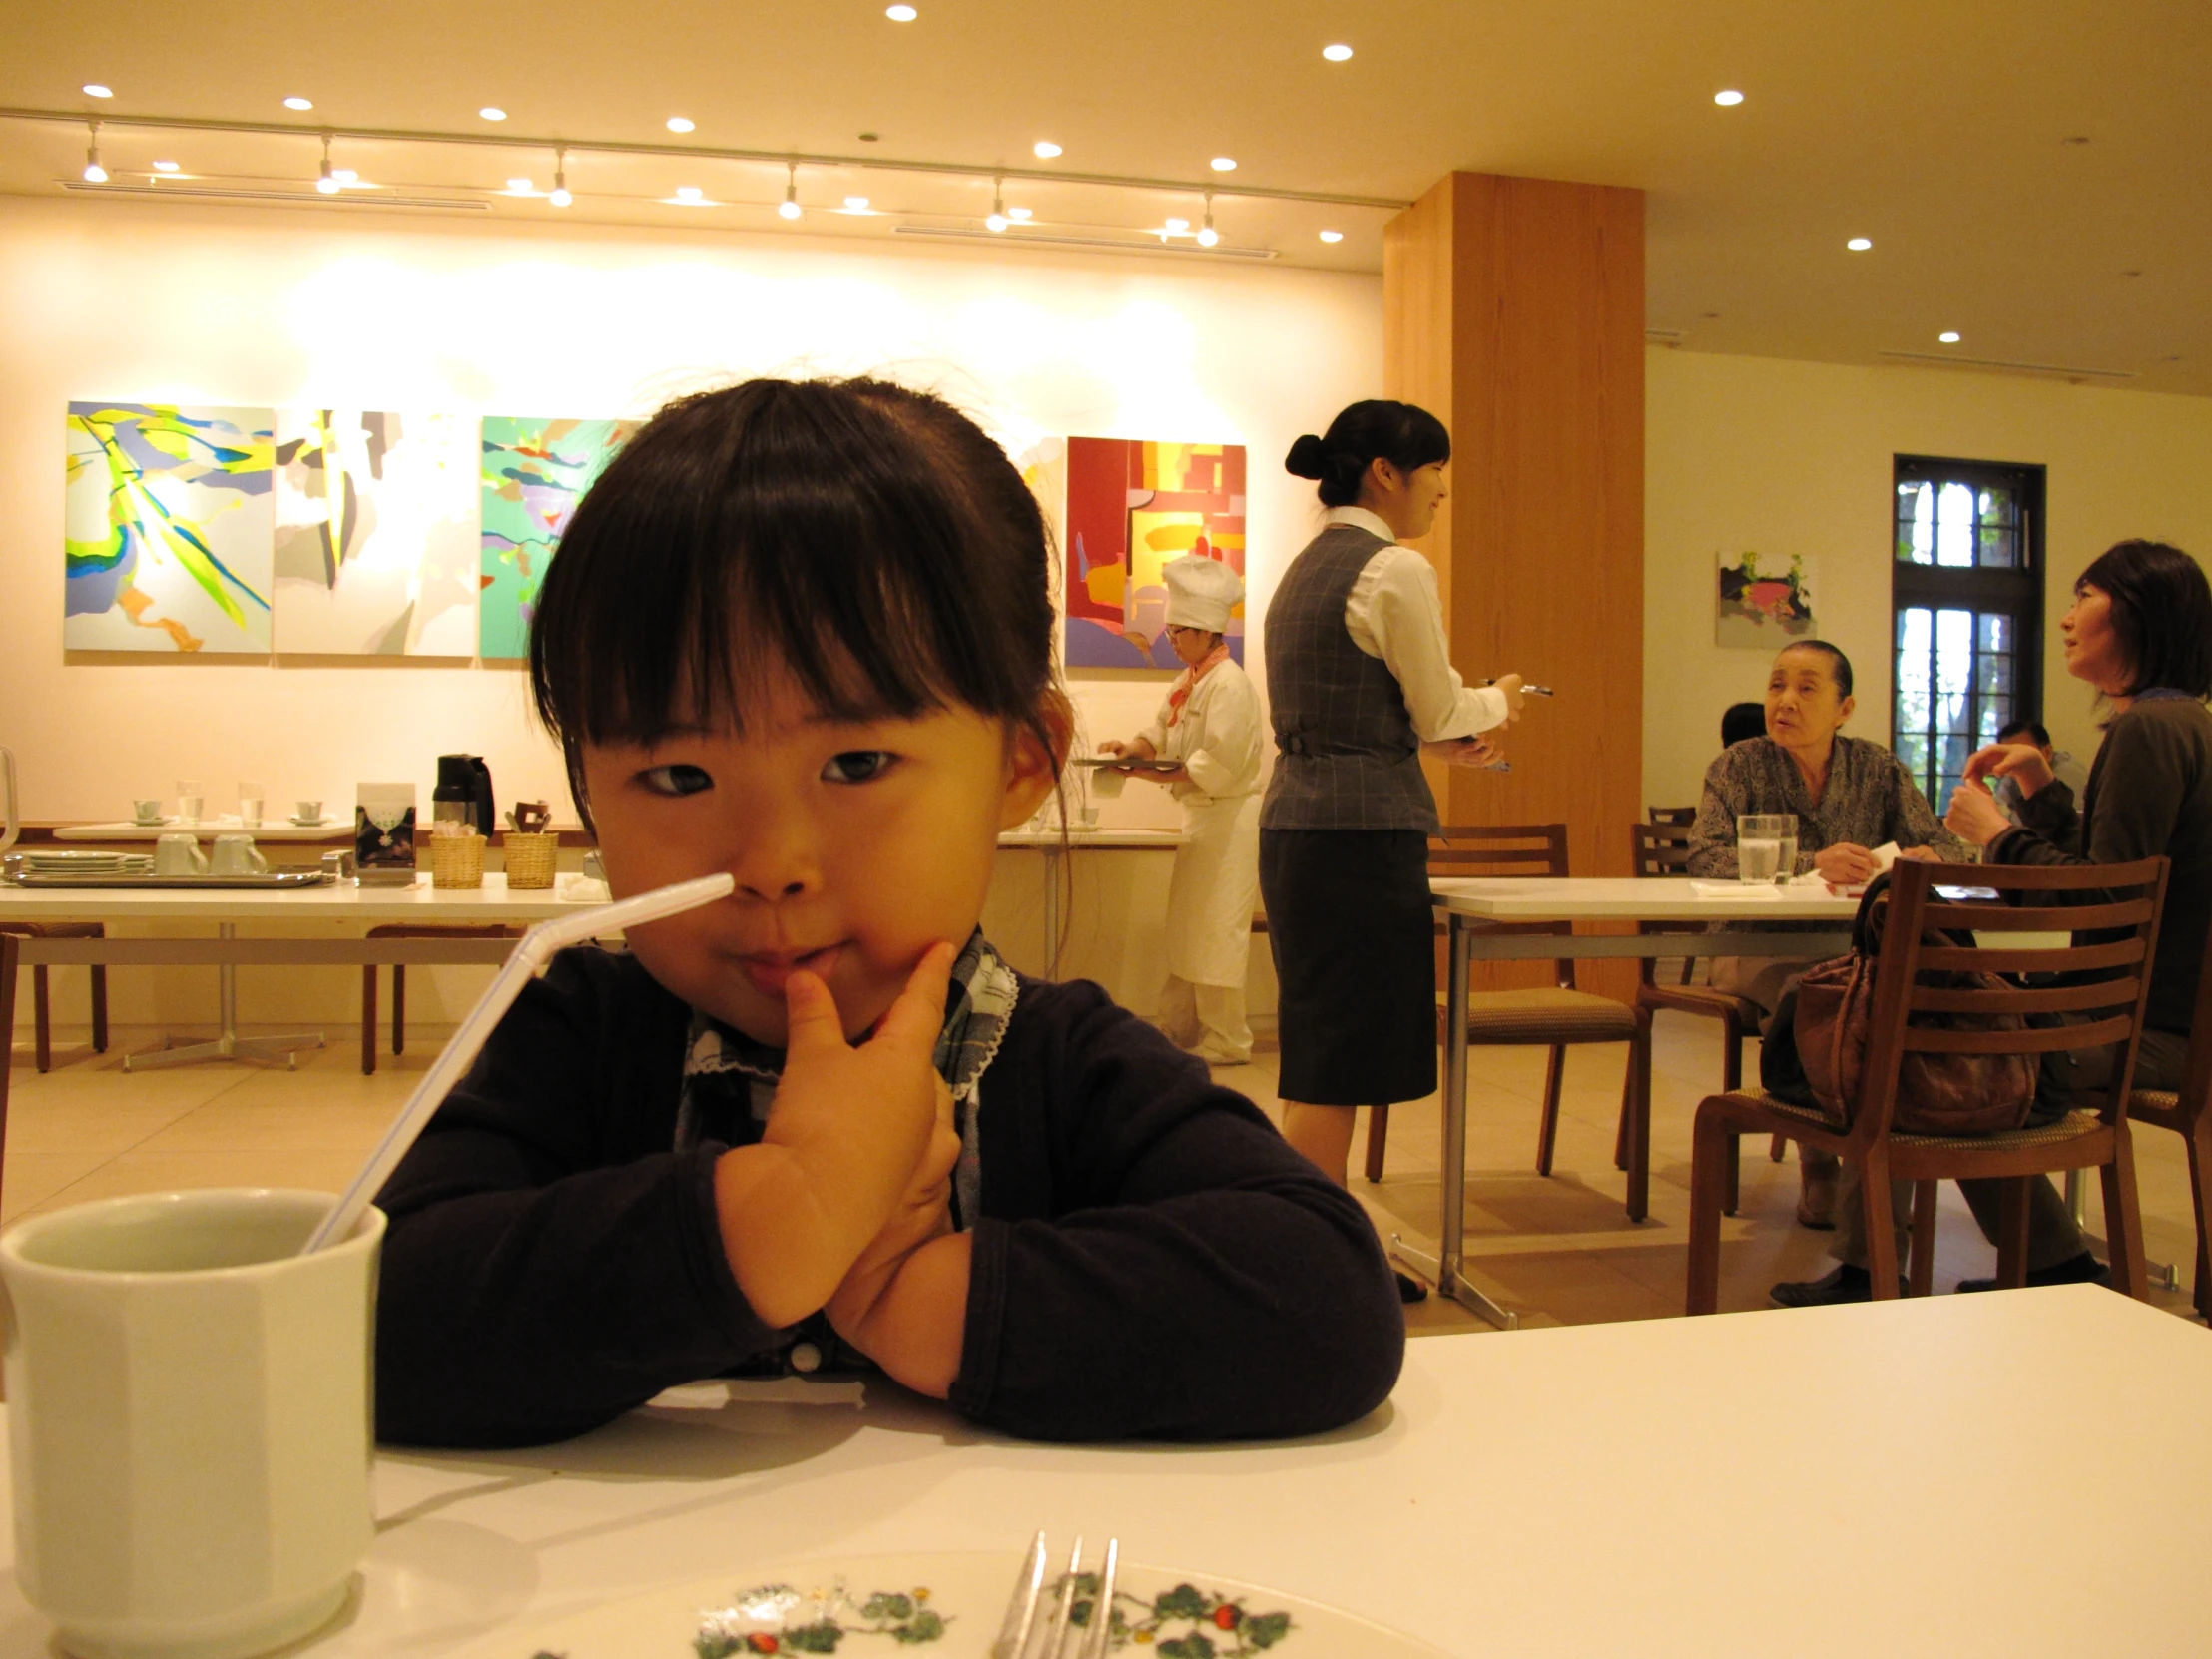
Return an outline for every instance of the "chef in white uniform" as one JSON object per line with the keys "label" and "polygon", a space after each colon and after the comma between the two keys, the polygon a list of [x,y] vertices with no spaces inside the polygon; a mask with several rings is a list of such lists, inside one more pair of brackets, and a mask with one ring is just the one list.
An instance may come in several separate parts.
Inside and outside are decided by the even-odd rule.
{"label": "chef in white uniform", "polygon": [[1244,997],[1252,924],[1258,894],[1259,781],[1263,728],[1258,697],[1243,669],[1230,658],[1224,638],[1233,608],[1244,597],[1244,582],[1224,562],[1187,555],[1165,566],[1168,638],[1185,666],[1149,727],[1127,744],[1105,742],[1101,751],[1133,760],[1156,759],[1176,763],[1175,771],[1136,774],[1167,785],[1182,807],[1186,841],[1176,854],[1168,896],[1167,951],[1169,973],[1156,1022],[1172,1040],[1215,1066],[1247,1063],[1253,1046]]}

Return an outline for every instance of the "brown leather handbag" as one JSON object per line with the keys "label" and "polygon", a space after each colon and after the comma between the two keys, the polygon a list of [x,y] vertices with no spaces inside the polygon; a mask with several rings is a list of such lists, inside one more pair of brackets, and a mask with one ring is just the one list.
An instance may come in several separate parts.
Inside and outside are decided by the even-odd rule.
{"label": "brown leather handbag", "polygon": [[[1854,924],[1854,949],[1847,955],[1814,965],[1798,980],[1793,1034],[1808,1086],[1824,1117],[1839,1127],[1848,1127],[1856,1114],[1862,1082],[1888,884],[1887,874],[1869,886]],[[1902,1056],[1892,1127],[1900,1133],[1942,1136],[1985,1134],[2022,1128],[2034,1098],[2038,1072],[2032,1056],[1907,1052]],[[1911,1017],[1914,1027],[1961,1030],[2018,1030],[2025,1025],[2019,1017],[1923,1012]],[[1977,972],[1924,972],[1923,982],[1932,989],[1996,989],[2005,986],[1995,975]],[[1926,938],[1929,943],[1971,944],[1931,928]]]}

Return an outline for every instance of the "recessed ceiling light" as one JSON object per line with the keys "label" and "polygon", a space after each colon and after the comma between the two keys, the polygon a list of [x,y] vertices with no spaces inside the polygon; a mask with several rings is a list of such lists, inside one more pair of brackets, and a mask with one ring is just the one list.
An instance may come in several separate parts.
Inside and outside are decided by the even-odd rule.
{"label": "recessed ceiling light", "polygon": [[1331,244],[1340,243],[1343,239],[1343,233],[1335,230],[1321,230],[1318,235],[1321,241]]}
{"label": "recessed ceiling light", "polygon": [[1164,220],[1164,229],[1171,234],[1182,234],[1189,231],[1189,221],[1183,218],[1169,217]]}
{"label": "recessed ceiling light", "polygon": [[1032,217],[1032,209],[1025,207],[1008,207],[1006,211],[1007,218],[1018,221],[1026,221]]}
{"label": "recessed ceiling light", "polygon": [[112,89],[104,84],[92,83],[83,86],[81,90],[87,96],[99,99],[108,99],[113,97]]}
{"label": "recessed ceiling light", "polygon": [[523,194],[531,192],[533,188],[533,181],[526,177],[508,178],[505,185],[508,191],[518,194]]}
{"label": "recessed ceiling light", "polygon": [[1745,96],[1740,90],[1726,89],[1714,93],[1713,103],[1722,107],[1733,107],[1742,104]]}
{"label": "recessed ceiling light", "polygon": [[1215,156],[1209,164],[1213,171],[1223,173],[1234,171],[1238,165],[1234,158],[1223,156]]}
{"label": "recessed ceiling light", "polygon": [[869,198],[862,196],[848,196],[843,199],[843,206],[845,211],[855,213],[862,213],[869,209]]}
{"label": "recessed ceiling light", "polygon": [[1061,145],[1041,139],[1033,145],[1033,152],[1038,158],[1047,160],[1059,157],[1063,152]]}
{"label": "recessed ceiling light", "polygon": [[870,131],[857,134],[858,141],[871,144],[879,141],[880,134]]}
{"label": "recessed ceiling light", "polygon": [[341,184],[350,184],[357,183],[359,176],[357,170],[346,168],[333,168],[330,176]]}
{"label": "recessed ceiling light", "polygon": [[504,109],[494,106],[485,106],[479,110],[479,118],[493,122],[500,122],[507,119],[507,113]]}
{"label": "recessed ceiling light", "polygon": [[687,134],[693,132],[696,124],[690,119],[682,116],[672,116],[664,123],[669,131],[680,134]]}
{"label": "recessed ceiling light", "polygon": [[1324,46],[1322,54],[1326,60],[1333,62],[1342,62],[1350,60],[1354,55],[1354,49],[1349,45],[1340,43]]}
{"label": "recessed ceiling light", "polygon": [[299,112],[311,111],[314,107],[311,100],[298,96],[291,96],[283,99],[283,106],[288,109]]}
{"label": "recessed ceiling light", "polygon": [[1873,245],[1871,239],[1864,237],[1855,237],[1847,240],[1847,249],[1854,252],[1863,252],[1871,250]]}
{"label": "recessed ceiling light", "polygon": [[151,164],[156,173],[173,174],[180,172],[180,164],[173,160],[156,160]]}
{"label": "recessed ceiling light", "polygon": [[678,201],[688,203],[698,203],[704,200],[704,191],[699,187],[687,185],[676,187],[675,197]]}
{"label": "recessed ceiling light", "polygon": [[1940,343],[1951,344],[1959,343],[1961,337],[1959,332],[1947,330],[1940,333],[1938,337]]}
{"label": "recessed ceiling light", "polygon": [[890,20],[903,23],[914,21],[918,15],[916,8],[909,4],[894,4],[886,8],[885,14]]}

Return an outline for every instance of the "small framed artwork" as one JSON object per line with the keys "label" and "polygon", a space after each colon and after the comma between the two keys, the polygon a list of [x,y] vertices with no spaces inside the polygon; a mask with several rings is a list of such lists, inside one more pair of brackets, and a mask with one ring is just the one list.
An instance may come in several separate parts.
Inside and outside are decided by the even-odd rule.
{"label": "small framed artwork", "polygon": [[1800,554],[1784,556],[1747,552],[1737,555],[1717,554],[1716,643],[1724,647],[1777,651],[1798,640],[1817,638],[1815,561]]}

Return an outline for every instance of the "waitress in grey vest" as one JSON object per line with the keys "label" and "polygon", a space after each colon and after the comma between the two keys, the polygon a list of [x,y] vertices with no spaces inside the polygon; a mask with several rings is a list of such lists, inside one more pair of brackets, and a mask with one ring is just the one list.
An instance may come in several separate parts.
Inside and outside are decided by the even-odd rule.
{"label": "waitress in grey vest", "polygon": [[[1266,613],[1266,670],[1277,756],[1261,813],[1261,883],[1279,984],[1280,1080],[1285,1138],[1340,1184],[1345,1184],[1356,1107],[1417,1099],[1436,1089],[1435,975],[1426,842],[1440,822],[1419,758],[1486,766],[1499,752],[1480,735],[1519,717],[1521,679],[1509,673],[1487,688],[1469,689],[1450,665],[1435,573],[1422,555],[1398,543],[1427,533],[1443,496],[1449,436],[1432,414],[1409,404],[1373,399],[1346,407],[1323,437],[1300,436],[1285,463],[1293,475],[1318,480],[1324,528],[1287,568]],[[1400,1295],[1413,1302],[1426,1293],[1400,1274]]]}

